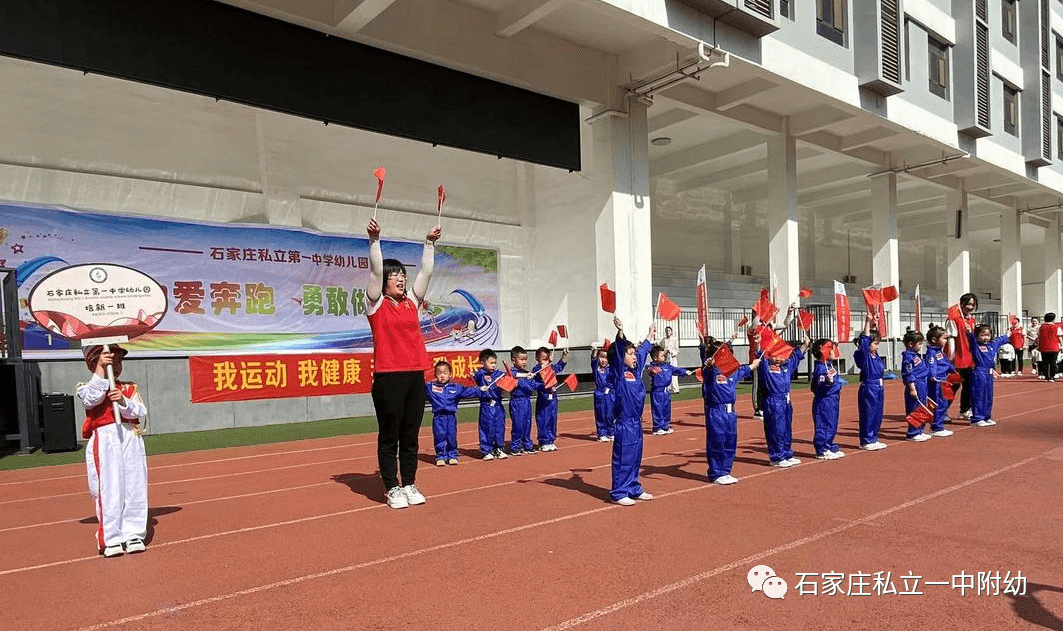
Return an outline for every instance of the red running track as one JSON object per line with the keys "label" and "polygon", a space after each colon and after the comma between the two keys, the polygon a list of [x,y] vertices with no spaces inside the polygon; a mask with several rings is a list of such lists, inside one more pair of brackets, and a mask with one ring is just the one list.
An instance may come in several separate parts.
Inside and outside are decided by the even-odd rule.
{"label": "red running track", "polygon": [[[725,488],[706,484],[701,401],[675,402],[675,434],[646,437],[642,481],[657,499],[627,508],[608,503],[610,444],[590,441],[593,425],[590,411],[561,415],[557,452],[485,462],[466,456],[458,467],[436,468],[424,448],[417,482],[430,501],[398,512],[385,507],[375,464],[375,437],[364,435],[150,457],[152,533],[147,553],[107,560],[94,553],[93,534],[96,527],[81,465],[0,473],[0,581],[6,629],[529,629],[914,629],[1063,629],[1063,544],[1057,539],[1063,523],[1055,490],[1061,487],[1063,388],[1030,379],[998,380],[993,428],[951,424],[957,434],[920,443],[904,442],[900,383],[888,383],[883,439],[891,447],[875,453],[857,450],[855,387],[844,389],[839,442],[849,455],[840,461],[815,461],[811,447],[810,392],[795,383],[795,449],[804,464],[786,471],[768,467],[761,425],[750,418],[748,395],[740,402],[739,484]],[[1023,574],[1027,596],[999,593],[1022,584],[998,580],[994,596],[951,588],[952,578],[980,573]],[[746,572],[759,564],[770,565],[790,587],[781,601],[750,590]],[[837,573],[847,595],[799,594],[797,573]],[[875,594],[872,576],[887,573],[896,592],[923,591],[922,595]],[[476,452],[476,425],[459,426],[463,451]],[[804,591],[826,585],[821,577],[806,577]]]}

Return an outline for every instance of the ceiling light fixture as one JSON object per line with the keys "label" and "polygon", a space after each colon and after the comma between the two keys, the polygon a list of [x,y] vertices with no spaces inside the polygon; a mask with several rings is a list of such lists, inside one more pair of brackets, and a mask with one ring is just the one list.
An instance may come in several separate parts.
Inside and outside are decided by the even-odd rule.
{"label": "ceiling light fixture", "polygon": [[650,141],[652,145],[657,146],[666,146],[672,143],[671,138],[667,137],[658,137],[654,138]]}

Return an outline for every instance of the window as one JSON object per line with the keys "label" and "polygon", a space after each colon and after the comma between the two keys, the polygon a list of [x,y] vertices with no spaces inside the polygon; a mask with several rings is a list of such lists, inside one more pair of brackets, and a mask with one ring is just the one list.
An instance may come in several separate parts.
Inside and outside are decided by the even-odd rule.
{"label": "window", "polygon": [[1056,140],[1057,148],[1057,159],[1063,161],[1063,119],[1058,114],[1056,118],[1057,136]]}
{"label": "window", "polygon": [[779,0],[779,15],[794,21],[794,16],[793,11],[796,0]]}
{"label": "window", "polygon": [[949,65],[948,61],[949,49],[948,45],[942,43],[929,35],[928,40],[929,62],[929,91],[947,100],[949,96],[948,86],[949,82]]}
{"label": "window", "polygon": [[817,33],[840,45],[845,46],[846,12],[847,0],[817,0]]}
{"label": "window", "polygon": [[1018,98],[1019,90],[1004,83],[1003,89],[1004,103],[1004,128],[1006,132],[1014,136],[1018,136]]}
{"label": "window", "polygon": [[1063,81],[1063,39],[1059,39],[1058,35],[1055,39],[1056,74],[1057,78]]}
{"label": "window", "polygon": [[1016,41],[1016,11],[1015,0],[1002,0],[1002,33],[1005,39],[1014,44]]}

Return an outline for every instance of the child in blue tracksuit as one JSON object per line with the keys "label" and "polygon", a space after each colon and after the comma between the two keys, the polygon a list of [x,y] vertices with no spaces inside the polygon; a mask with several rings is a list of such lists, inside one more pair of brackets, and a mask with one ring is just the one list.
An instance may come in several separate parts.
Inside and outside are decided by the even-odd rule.
{"label": "child in blue tracksuit", "polygon": [[808,348],[809,340],[806,335],[800,348],[793,350],[788,360],[765,354],[761,357],[762,361],[758,368],[758,375],[761,387],[766,391],[761,410],[764,414],[763,423],[771,466],[790,467],[800,464],[800,460],[794,457],[792,447],[792,419],[793,409],[790,401],[791,379],[796,369],[804,357],[804,351]]}
{"label": "child in blue tracksuit", "polygon": [[869,313],[863,331],[854,342],[857,348],[853,356],[856,364],[860,371],[859,381],[858,402],[860,442],[862,448],[866,450],[877,450],[885,448],[886,444],[879,441],[878,437],[883,417],[884,399],[883,379],[884,363],[877,351],[880,340],[879,334],[871,329],[878,317]]}
{"label": "child in blue tracksuit", "polygon": [[832,361],[834,345],[832,341],[827,339],[818,339],[811,345],[811,352],[814,359],[811,383],[811,389],[813,393],[812,412],[814,427],[813,445],[818,459],[831,460],[840,458],[845,455],[835,441],[838,426],[840,397],[840,391],[847,383],[843,376],[839,374]]}
{"label": "child in blue tracksuit", "polygon": [[671,415],[671,393],[670,389],[673,375],[680,376],[690,375],[690,371],[680,367],[673,366],[665,360],[666,354],[665,350],[662,346],[654,345],[651,349],[650,354],[651,362],[646,369],[651,375],[651,407],[653,434],[658,435],[672,434],[674,430],[670,427]]}
{"label": "child in blue tracksuit", "polygon": [[[904,335],[903,340],[905,347],[901,360],[902,367],[901,374],[905,390],[904,394],[905,412],[906,416],[911,414],[918,407],[927,401],[930,369],[920,351],[924,341],[924,336],[919,331],[909,331]],[[917,442],[923,442],[930,438],[931,434],[924,433],[925,424],[913,427],[909,422],[905,439]]]}
{"label": "child in blue tracksuit", "polygon": [[651,325],[647,338],[637,348],[630,344],[624,335],[622,322],[614,316],[614,324],[618,331],[615,342],[611,348],[611,366],[615,381],[615,431],[612,455],[612,485],[610,496],[614,502],[626,506],[634,505],[636,500],[651,500],[654,496],[645,492],[638,479],[642,459],[643,443],[642,417],[645,401],[645,386],[641,377],[652,345],[650,341],[655,336],[655,325]]}
{"label": "child in blue tracksuit", "polygon": [[971,425],[979,427],[991,426],[997,424],[991,417],[994,385],[991,371],[995,365],[996,357],[1000,347],[1009,340],[1010,334],[1005,334],[993,339],[990,327],[984,324],[980,324],[975,327],[973,332],[968,333],[973,361],[973,369],[971,375]]}
{"label": "child in blue tracksuit", "polygon": [[952,430],[947,430],[944,426],[951,401],[944,395],[944,389],[952,387],[946,380],[949,374],[955,372],[955,368],[944,352],[944,345],[949,333],[943,327],[935,326],[929,329],[926,337],[927,341],[927,347],[924,360],[928,368],[928,377],[927,398],[934,401],[936,408],[933,412],[935,418],[931,424],[932,435],[936,437],[947,437],[953,434]]}
{"label": "child in blue tracksuit", "polygon": [[505,373],[497,368],[497,356],[491,349],[484,349],[478,357],[482,367],[473,374],[473,381],[480,387],[479,432],[481,454],[484,460],[505,459],[507,456],[504,450],[505,411],[502,403],[503,389],[494,386],[495,381]]}
{"label": "child in blue tracksuit", "polygon": [[736,393],[736,385],[750,376],[760,363],[759,359],[753,360],[750,364],[741,366],[730,375],[726,375],[715,366],[714,355],[724,343],[710,337],[699,347],[704,365],[702,391],[704,404],[706,427],[706,454],[708,466],[708,478],[711,483],[722,485],[735,484],[738,480],[731,473],[737,446],[737,415],[735,411]]}
{"label": "child in blue tracksuit", "polygon": [[614,436],[613,397],[614,384],[612,371],[610,370],[607,346],[595,350],[592,355],[591,371],[595,379],[595,388],[593,397],[595,421],[597,438],[601,443],[612,440]]}
{"label": "child in blue tracksuit", "polygon": [[426,394],[433,410],[433,422],[432,426],[437,466],[442,466],[447,463],[454,465],[458,464],[456,413],[458,401],[464,398],[478,398],[481,393],[478,388],[464,386],[450,381],[452,373],[451,365],[445,361],[438,361],[434,367],[436,380],[425,385]]}
{"label": "child in blue tracksuit", "polygon": [[[536,386],[538,395],[536,401],[535,413],[537,433],[540,451],[556,451],[557,416],[558,412],[556,393],[558,385],[548,387],[540,375],[537,381]],[[547,366],[551,366],[555,374],[563,371],[566,365],[565,359],[569,352],[567,348],[562,350],[562,358],[556,363],[551,365],[552,351],[544,346],[536,349],[537,373]]]}
{"label": "child in blue tracksuit", "polygon": [[533,445],[531,437],[532,411],[531,397],[536,391],[536,386],[531,373],[527,371],[528,355],[527,351],[521,346],[515,346],[510,350],[512,365],[509,369],[512,377],[517,380],[518,384],[510,394],[509,407],[512,426],[511,431],[510,454],[515,455],[533,454],[537,453]]}

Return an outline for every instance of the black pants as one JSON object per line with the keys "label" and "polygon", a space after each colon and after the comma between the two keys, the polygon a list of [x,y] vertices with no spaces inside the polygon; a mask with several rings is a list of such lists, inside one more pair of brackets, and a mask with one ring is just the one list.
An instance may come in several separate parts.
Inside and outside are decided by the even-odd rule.
{"label": "black pants", "polygon": [[1013,368],[1013,372],[1022,372],[1023,368],[1024,360],[1024,351],[1021,347],[1016,349],[1016,357],[1015,362]]}
{"label": "black pants", "polygon": [[968,367],[956,369],[962,379],[962,386],[960,394],[960,410],[961,414],[970,410],[971,406],[970,400],[971,396],[970,389],[972,368]]}
{"label": "black pants", "polygon": [[[401,476],[403,486],[414,484],[418,462],[418,435],[423,418],[426,398],[424,373],[420,371],[403,372],[375,373],[372,389],[372,397],[378,423],[378,460],[380,472],[386,490],[398,486],[397,469]],[[396,453],[398,457],[398,468],[396,464]]]}
{"label": "black pants", "polygon": [[1043,373],[1046,380],[1054,379],[1057,373],[1057,364],[1059,352],[1057,351],[1042,351],[1042,357]]}
{"label": "black pants", "polygon": [[1000,367],[1000,371],[1002,375],[1010,375],[1016,371],[1014,366],[1015,362],[1014,360],[999,359]]}

